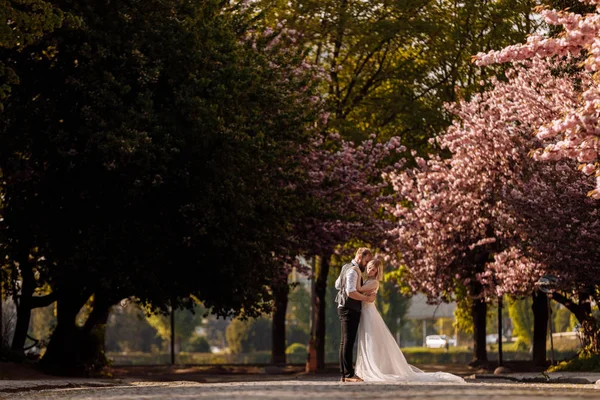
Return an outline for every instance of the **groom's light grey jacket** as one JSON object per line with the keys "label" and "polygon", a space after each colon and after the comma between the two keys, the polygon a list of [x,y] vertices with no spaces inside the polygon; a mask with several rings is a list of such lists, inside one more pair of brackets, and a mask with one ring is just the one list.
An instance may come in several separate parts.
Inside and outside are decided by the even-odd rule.
{"label": "groom's light grey jacket", "polygon": [[335,287],[338,291],[335,301],[338,303],[338,308],[345,307],[357,311],[361,311],[362,307],[361,301],[350,298],[348,294],[356,290],[358,280],[362,278],[354,268],[355,267],[359,268],[358,264],[353,259],[352,262],[343,266],[339,276],[335,283]]}

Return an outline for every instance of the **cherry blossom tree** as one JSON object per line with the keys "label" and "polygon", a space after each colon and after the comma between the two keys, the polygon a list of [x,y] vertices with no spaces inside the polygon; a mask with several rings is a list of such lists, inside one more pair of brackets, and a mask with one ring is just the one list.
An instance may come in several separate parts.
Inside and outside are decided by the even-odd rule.
{"label": "cherry blossom tree", "polygon": [[507,203],[516,219],[522,221],[519,227],[520,233],[528,247],[520,250],[526,254],[516,255],[504,254],[496,257],[497,264],[506,264],[498,273],[504,274],[504,282],[512,282],[513,286],[519,284],[519,276],[525,272],[514,263],[521,264],[522,258],[540,265],[545,273],[555,276],[558,280],[555,289],[550,295],[555,300],[567,307],[577,318],[583,328],[586,349],[596,354],[600,352],[600,324],[592,312],[591,301],[598,303],[600,299],[598,288],[600,268],[597,261],[600,256],[600,218],[597,201],[586,194],[592,188],[593,184],[575,169],[572,160],[563,160],[556,162],[546,162],[543,168],[537,168],[519,188],[512,188],[507,195]]}
{"label": "cherry blossom tree", "polygon": [[[547,269],[546,259],[537,253],[549,254],[546,249],[535,248],[525,235],[531,232],[528,216],[516,213],[518,207],[510,202],[520,196],[532,202],[544,201],[546,192],[534,182],[554,176],[548,171],[558,168],[556,162],[550,164],[538,163],[529,157],[529,151],[540,144],[533,134],[545,121],[557,118],[562,107],[577,104],[579,91],[576,83],[584,82],[584,77],[558,73],[556,64],[537,58],[517,66],[508,73],[507,80],[493,80],[492,89],[450,109],[458,119],[437,141],[441,148],[449,151],[452,156],[447,160],[435,155],[428,160],[416,157],[417,167],[386,175],[402,199],[392,210],[400,223],[394,231],[399,237],[394,245],[407,269],[408,282],[414,291],[423,291],[433,301],[450,300],[457,285],[463,285],[474,300],[472,311],[475,327],[475,361],[485,362],[485,326],[486,300],[505,293],[518,294],[530,293],[536,281]],[[543,208],[537,208],[538,219],[547,217]],[[544,232],[549,235],[560,226],[550,225]],[[566,218],[577,212],[568,208]],[[560,182],[571,190],[572,184]],[[562,162],[561,170],[570,170]]]}
{"label": "cherry blossom tree", "polygon": [[309,345],[311,361],[309,369],[323,369],[325,358],[325,316],[326,288],[331,256],[339,247],[352,240],[364,241],[376,248],[382,248],[394,224],[384,212],[384,205],[391,201],[393,194],[385,194],[389,184],[381,178],[382,174],[402,167],[403,163],[399,157],[406,149],[395,136],[384,142],[378,142],[375,134],[360,144],[342,140],[336,132],[315,140],[311,145],[311,150],[303,161],[310,177],[304,190],[316,203],[314,208],[299,223],[296,228],[297,234],[306,240],[305,254],[319,257],[320,264],[313,278],[315,282],[315,291],[312,301],[312,308],[314,325]]}
{"label": "cherry blossom tree", "polygon": [[[475,59],[478,65],[483,66],[495,63],[515,63],[539,57],[554,60],[571,57],[583,58],[583,72],[578,74],[580,95],[574,103],[557,103],[558,115],[546,119],[534,132],[539,139],[543,141],[544,148],[536,150],[533,155],[538,161],[573,160],[570,166],[558,166],[542,179],[536,176],[535,185],[544,196],[543,203],[527,197],[517,198],[518,210],[525,215],[531,225],[537,224],[539,230],[529,229],[530,243],[539,251],[550,270],[559,277],[560,289],[552,294],[553,298],[563,304],[574,313],[582,325],[588,350],[594,353],[600,352],[599,325],[591,311],[591,301],[598,301],[597,259],[598,237],[597,203],[582,196],[581,190],[587,190],[591,199],[600,199],[600,165],[598,161],[600,132],[598,124],[598,106],[600,102],[600,89],[596,80],[600,62],[600,0],[581,0],[582,4],[596,7],[595,12],[583,15],[567,11],[539,10],[546,22],[563,31],[557,37],[530,36],[525,44],[516,44],[500,50],[478,55]],[[578,162],[578,168],[586,175],[596,175],[595,188],[589,180],[574,179],[571,172]],[[540,229],[555,225],[560,222],[562,228],[549,235],[540,235]],[[539,214],[532,206],[552,211],[547,215],[551,220],[535,218]],[[576,200],[582,204],[580,210],[573,204]],[[570,213],[565,213],[564,204],[569,204]]]}

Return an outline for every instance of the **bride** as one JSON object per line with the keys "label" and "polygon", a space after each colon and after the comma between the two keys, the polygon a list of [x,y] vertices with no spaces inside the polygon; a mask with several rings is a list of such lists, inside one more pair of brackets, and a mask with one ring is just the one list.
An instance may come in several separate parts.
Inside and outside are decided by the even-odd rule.
{"label": "bride", "polygon": [[[426,373],[407,363],[403,354],[378,311],[374,303],[363,302],[357,340],[358,349],[355,373],[366,382],[450,382],[465,383],[464,379],[458,376],[442,372]],[[383,276],[383,267],[380,260],[372,260],[367,265],[366,269],[367,279],[362,286],[358,288],[359,292],[365,293],[378,292],[379,282]]]}

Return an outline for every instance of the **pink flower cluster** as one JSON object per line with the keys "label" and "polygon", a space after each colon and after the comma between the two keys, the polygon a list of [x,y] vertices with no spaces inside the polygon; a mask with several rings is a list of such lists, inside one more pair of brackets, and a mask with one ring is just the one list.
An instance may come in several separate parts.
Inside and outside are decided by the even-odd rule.
{"label": "pink flower cluster", "polygon": [[401,254],[401,259],[408,271],[408,282],[414,290],[426,293],[430,299],[449,299],[457,284],[466,285],[471,291],[477,283],[482,288],[471,295],[493,297],[504,293],[527,294],[542,274],[551,273],[561,277],[564,285],[570,287],[587,281],[600,271],[597,261],[600,257],[600,220],[594,200],[586,196],[590,186],[568,158],[537,163],[529,154],[543,142],[534,135],[549,121],[559,120],[562,110],[576,108],[580,100],[580,84],[588,79],[586,73],[561,73],[570,63],[558,63],[546,58],[534,57],[517,64],[507,75],[508,81],[493,81],[493,89],[449,109],[458,117],[450,128],[436,140],[453,155],[448,159],[432,156],[427,160],[416,157],[416,167],[386,174],[401,200],[388,206],[399,222],[392,232],[398,238],[390,244],[391,250]]}
{"label": "pink flower cluster", "polygon": [[342,140],[338,134],[333,133],[313,141],[307,149],[306,157],[301,162],[310,175],[310,181],[304,190],[314,199],[322,203],[322,212],[317,215],[308,216],[298,229],[303,231],[302,236],[313,238],[308,250],[317,254],[331,253],[337,247],[352,239],[364,240],[376,247],[385,242],[392,224],[382,212],[383,206],[391,201],[392,196],[383,194],[388,183],[382,179],[381,175],[404,166],[398,155],[407,150],[396,136],[384,142],[377,142],[375,134],[360,144]]}
{"label": "pink flower cluster", "polygon": [[[482,66],[495,63],[518,62],[538,57],[555,59],[562,57],[584,57],[583,67],[586,74],[582,75],[581,96],[574,105],[557,105],[560,109],[558,115],[544,122],[536,131],[537,137],[545,141],[545,148],[534,153],[535,159],[543,161],[556,160],[565,158],[575,160],[584,164],[580,167],[586,175],[600,175],[600,164],[598,160],[600,153],[600,127],[598,123],[600,115],[600,89],[596,75],[600,69],[600,12],[597,7],[596,13],[580,15],[566,11],[544,10],[541,13],[547,23],[562,27],[564,31],[561,35],[555,38],[550,37],[546,38],[538,35],[530,37],[525,44],[513,45],[501,50],[485,54],[481,53],[476,56],[476,64]],[[597,180],[595,188],[589,192],[589,196],[600,200],[600,180]],[[600,6],[599,0],[585,0],[584,3]]]}

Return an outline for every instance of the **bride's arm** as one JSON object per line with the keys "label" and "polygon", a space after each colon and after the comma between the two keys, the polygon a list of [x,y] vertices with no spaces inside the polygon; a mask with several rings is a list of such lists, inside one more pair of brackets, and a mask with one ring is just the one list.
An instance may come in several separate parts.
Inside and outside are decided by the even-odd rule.
{"label": "bride's arm", "polygon": [[379,286],[379,281],[375,280],[371,280],[373,281],[369,281],[363,285],[357,290],[363,294],[367,293],[371,293],[376,292]]}

